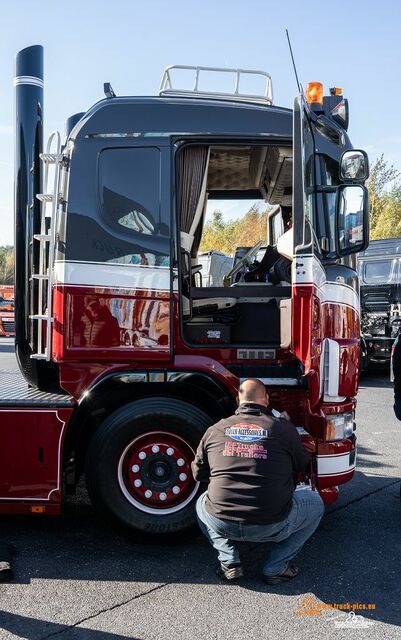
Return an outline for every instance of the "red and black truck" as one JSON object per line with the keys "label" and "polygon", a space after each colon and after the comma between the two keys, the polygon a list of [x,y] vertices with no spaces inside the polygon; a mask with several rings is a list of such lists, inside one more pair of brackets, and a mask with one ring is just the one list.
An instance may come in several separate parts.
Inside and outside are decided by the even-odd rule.
{"label": "red and black truck", "polygon": [[[355,471],[356,443],[354,414],[358,381],[360,331],[358,277],[354,267],[355,255],[368,244],[367,154],[353,149],[348,136],[348,102],[335,87],[326,96],[320,83],[312,83],[295,100],[293,110],[273,104],[271,77],[267,73],[194,67],[167,67],[157,97],[118,97],[107,83],[104,99],[68,120],[65,140],[55,133],[43,148],[43,49],[34,45],[20,52],[16,59],[15,293],[16,315],[16,354],[21,372],[0,372],[0,413],[1,417],[0,512],[59,514],[64,495],[73,491],[84,473],[91,501],[104,513],[137,530],[159,534],[183,531],[195,523],[194,503],[200,489],[189,470],[200,437],[209,425],[234,411],[240,379],[255,376],[264,382],[275,410],[288,410],[303,439],[315,447],[313,462],[303,481],[319,491],[326,503],[337,499],[338,485],[350,481]],[[265,240],[250,248],[224,278],[224,286],[202,286],[197,259],[208,203],[222,199],[240,203],[244,198],[271,204]],[[234,78],[232,92],[202,90],[201,77],[215,73]],[[242,90],[242,82],[256,76],[264,84],[261,93]],[[194,85],[186,89],[179,77],[193,74]]]}

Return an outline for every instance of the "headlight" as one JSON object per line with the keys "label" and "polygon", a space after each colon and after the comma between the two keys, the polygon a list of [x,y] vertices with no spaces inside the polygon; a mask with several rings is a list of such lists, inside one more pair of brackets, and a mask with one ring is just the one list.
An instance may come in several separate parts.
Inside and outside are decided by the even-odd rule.
{"label": "headlight", "polygon": [[342,440],[351,436],[353,432],[354,415],[352,411],[341,414],[326,415],[326,441]]}

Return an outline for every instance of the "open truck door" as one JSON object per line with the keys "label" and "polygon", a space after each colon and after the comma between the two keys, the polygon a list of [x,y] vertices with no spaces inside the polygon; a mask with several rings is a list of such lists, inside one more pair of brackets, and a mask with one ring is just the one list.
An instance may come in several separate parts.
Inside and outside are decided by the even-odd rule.
{"label": "open truck door", "polygon": [[[345,150],[340,138],[344,130],[335,126],[323,115],[323,107],[314,110],[301,95],[295,99],[293,117],[293,228],[292,301],[292,334],[291,349],[302,364],[309,383],[311,406],[316,405],[320,398],[325,402],[339,401],[356,393],[356,383],[352,386],[345,381],[358,378],[349,372],[359,361],[359,301],[356,277],[345,268],[349,256],[364,249],[368,242],[368,196],[363,183],[368,171],[366,153],[356,150]],[[328,181],[326,166],[329,162],[333,172]]]}

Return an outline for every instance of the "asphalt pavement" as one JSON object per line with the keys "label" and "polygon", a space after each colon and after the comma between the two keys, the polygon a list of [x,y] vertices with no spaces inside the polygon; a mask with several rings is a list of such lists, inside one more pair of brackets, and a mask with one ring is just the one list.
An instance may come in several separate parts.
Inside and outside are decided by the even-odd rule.
{"label": "asphalt pavement", "polygon": [[[358,453],[356,474],[352,482],[343,487],[338,502],[328,508],[319,528],[297,557],[301,574],[289,583],[271,587],[260,582],[260,571],[267,545],[243,546],[246,579],[239,585],[221,584],[214,573],[215,555],[201,536],[168,546],[145,544],[113,528],[92,510],[83,488],[77,498],[69,499],[62,516],[53,518],[1,516],[2,537],[16,546],[15,583],[0,586],[0,640],[23,638],[34,640],[58,637],[62,640],[122,640],[128,638],[147,640],[203,639],[212,640],[268,639],[395,638],[401,638],[401,583],[400,579],[401,531],[400,473],[401,426],[392,413],[392,390],[387,371],[366,374],[361,381],[357,412]],[[0,339],[0,368],[8,369],[16,367],[11,339]],[[357,609],[354,616],[343,609],[329,609],[328,605],[375,605],[374,609]]]}

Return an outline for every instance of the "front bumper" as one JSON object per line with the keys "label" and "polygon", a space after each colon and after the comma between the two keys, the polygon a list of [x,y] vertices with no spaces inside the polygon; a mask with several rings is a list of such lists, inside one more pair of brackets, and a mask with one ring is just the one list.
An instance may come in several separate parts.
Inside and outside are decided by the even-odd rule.
{"label": "front bumper", "polygon": [[318,444],[316,459],[316,485],[319,490],[333,487],[347,482],[351,480],[355,472],[357,448],[355,435],[350,436],[352,437],[340,441],[321,443]]}

